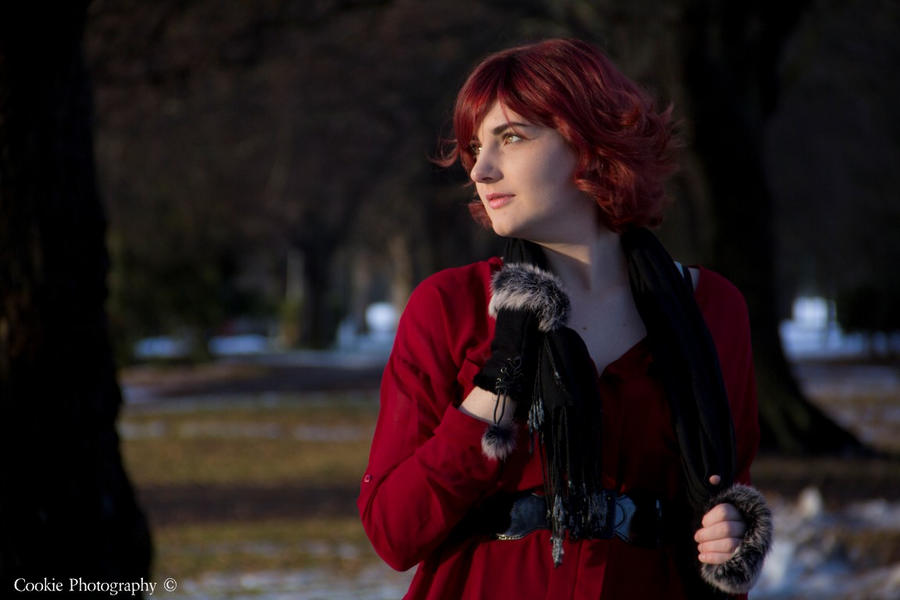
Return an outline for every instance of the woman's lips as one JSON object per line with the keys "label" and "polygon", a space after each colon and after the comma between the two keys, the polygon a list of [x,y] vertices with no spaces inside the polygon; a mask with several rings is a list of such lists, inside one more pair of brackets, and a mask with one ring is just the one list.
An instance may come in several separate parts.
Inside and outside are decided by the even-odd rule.
{"label": "woman's lips", "polygon": [[492,194],[488,194],[486,197],[488,204],[492,209],[496,209],[500,208],[504,206],[510,202],[514,196],[514,194],[505,194],[496,193]]}

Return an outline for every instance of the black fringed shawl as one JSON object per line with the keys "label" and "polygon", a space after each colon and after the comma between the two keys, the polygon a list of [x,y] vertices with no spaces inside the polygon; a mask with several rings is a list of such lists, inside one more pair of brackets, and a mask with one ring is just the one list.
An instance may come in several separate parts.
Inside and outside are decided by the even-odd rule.
{"label": "black fringed shawl", "polygon": [[[645,229],[633,229],[621,235],[633,297],[644,324],[654,360],[668,395],[674,428],[680,451],[686,498],[698,523],[712,496],[732,485],[735,473],[735,446],[733,426],[715,346],[690,289],[670,256],[652,233]],[[530,430],[538,431],[545,472],[545,491],[550,512],[554,564],[562,562],[562,541],[565,535],[577,540],[598,529],[592,519],[601,496],[600,449],[600,400],[597,396],[596,369],[582,338],[563,321],[544,336],[531,405],[515,407],[518,418],[527,418]],[[523,263],[550,271],[541,247],[525,240],[510,239],[504,257],[505,266]],[[720,475],[720,483],[714,486],[708,481],[711,475]]]}

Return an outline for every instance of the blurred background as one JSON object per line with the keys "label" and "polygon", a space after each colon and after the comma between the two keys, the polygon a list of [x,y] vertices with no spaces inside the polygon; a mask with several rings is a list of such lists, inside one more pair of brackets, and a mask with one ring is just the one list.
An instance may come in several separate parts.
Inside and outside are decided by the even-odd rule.
{"label": "blurred background", "polygon": [[[0,53],[0,150],[4,297],[1,327],[6,456],[25,456],[8,470],[15,485],[4,497],[4,573],[90,572],[106,578],[143,575],[159,582],[172,576],[183,598],[397,598],[412,575],[394,573],[374,555],[359,524],[355,502],[378,407],[377,386],[398,317],[413,286],[436,270],[496,255],[503,244],[471,221],[466,206],[472,192],[459,165],[444,170],[431,163],[449,130],[454,97],[470,69],[488,52],[548,37],[575,36],[598,44],[629,75],[675,111],[686,144],[670,190],[674,201],[660,234],[678,260],[711,266],[739,285],[750,306],[764,445],[753,476],[776,508],[776,544],[754,598],[894,598],[900,591],[900,221],[900,119],[893,105],[900,92],[900,6],[889,0],[779,2],[776,6],[694,0],[634,1],[192,0],[96,1],[4,12]],[[66,539],[55,555],[38,547]]]}

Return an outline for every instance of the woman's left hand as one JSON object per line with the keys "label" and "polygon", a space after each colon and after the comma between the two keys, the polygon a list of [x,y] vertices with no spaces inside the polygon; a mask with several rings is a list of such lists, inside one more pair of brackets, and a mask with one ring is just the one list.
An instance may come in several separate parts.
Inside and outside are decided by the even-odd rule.
{"label": "woman's left hand", "polygon": [[702,522],[702,528],[696,532],[694,538],[698,545],[699,558],[700,562],[712,564],[720,564],[726,562],[734,553],[742,541],[746,528],[745,524],[739,512],[732,504],[725,503],[717,505],[704,515]]}

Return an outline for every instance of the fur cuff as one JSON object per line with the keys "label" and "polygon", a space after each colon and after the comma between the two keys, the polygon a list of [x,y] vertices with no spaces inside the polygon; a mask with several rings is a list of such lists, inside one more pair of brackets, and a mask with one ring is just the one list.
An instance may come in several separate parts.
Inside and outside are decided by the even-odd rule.
{"label": "fur cuff", "polygon": [[755,583],[762,569],[764,558],[771,544],[773,529],[771,512],[760,492],[754,488],[739,484],[735,485],[719,494],[710,502],[709,509],[720,503],[729,503],[737,508],[744,520],[746,527],[743,541],[730,559],[724,563],[716,565],[706,564],[701,565],[701,574],[704,580],[711,585],[730,594],[740,594],[748,592]]}
{"label": "fur cuff", "polygon": [[495,318],[502,309],[531,311],[538,316],[538,328],[545,333],[559,328],[565,325],[569,315],[570,305],[569,300],[558,277],[552,273],[526,263],[510,263],[503,266],[492,278],[492,296],[489,306],[489,314]]}

